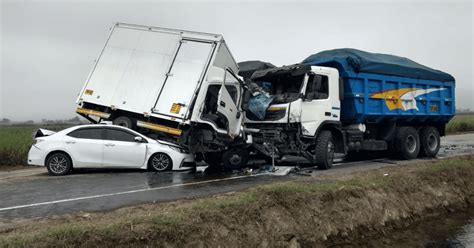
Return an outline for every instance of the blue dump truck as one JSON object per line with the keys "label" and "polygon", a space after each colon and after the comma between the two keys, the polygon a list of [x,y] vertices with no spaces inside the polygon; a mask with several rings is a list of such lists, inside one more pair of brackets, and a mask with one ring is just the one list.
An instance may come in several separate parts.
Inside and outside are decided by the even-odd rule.
{"label": "blue dump truck", "polygon": [[[424,66],[406,58],[385,54],[376,54],[353,49],[336,49],[311,55],[298,64],[280,67],[267,66],[265,70],[257,70],[251,73],[247,72],[246,81],[258,88],[250,96],[244,97],[244,102],[248,103],[259,94],[264,94],[267,101],[263,115],[259,114],[245,105],[246,114],[244,122],[246,132],[252,134],[252,148],[261,155],[278,160],[287,155],[303,156],[321,169],[327,169],[332,166],[334,153],[356,154],[362,151],[390,151],[404,159],[412,159],[420,156],[435,157],[440,147],[440,136],[445,135],[445,125],[455,114],[455,79],[449,74]],[[242,159],[235,158],[235,167]]]}

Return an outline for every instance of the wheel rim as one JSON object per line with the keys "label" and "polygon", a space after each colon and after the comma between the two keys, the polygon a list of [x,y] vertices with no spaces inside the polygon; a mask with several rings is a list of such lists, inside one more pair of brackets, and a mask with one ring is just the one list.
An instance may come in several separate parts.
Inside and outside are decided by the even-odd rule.
{"label": "wheel rim", "polygon": [[434,134],[430,134],[428,137],[427,142],[429,149],[433,151],[437,148],[438,144],[438,142],[436,136]]}
{"label": "wheel rim", "polygon": [[67,169],[67,163],[68,163],[66,158],[58,156],[53,156],[55,157],[52,157],[49,163],[49,166],[50,170],[56,174],[60,174],[65,172]]}
{"label": "wheel rim", "polygon": [[241,156],[237,154],[233,154],[229,160],[229,163],[234,166],[241,164],[242,161],[242,157]]}
{"label": "wheel rim", "polygon": [[154,156],[152,160],[152,165],[155,170],[162,171],[168,168],[168,167],[170,163],[169,158],[164,154],[159,154],[155,156]]}
{"label": "wheel rim", "polygon": [[330,141],[328,142],[327,153],[328,154],[327,157],[328,163],[331,163],[333,161],[334,155],[334,149],[335,151],[334,145],[332,141]]}
{"label": "wheel rim", "polygon": [[413,135],[409,135],[408,137],[407,135],[406,144],[407,150],[411,153],[415,152],[416,148],[416,140],[414,136]]}

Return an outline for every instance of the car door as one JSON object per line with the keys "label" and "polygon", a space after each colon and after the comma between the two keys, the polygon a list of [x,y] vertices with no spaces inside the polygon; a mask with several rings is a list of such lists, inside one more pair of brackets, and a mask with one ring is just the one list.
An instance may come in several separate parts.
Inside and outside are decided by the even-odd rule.
{"label": "car door", "polygon": [[118,168],[123,167],[138,168],[143,166],[146,157],[147,145],[146,141],[140,142],[135,141],[136,134],[128,131],[116,128],[105,128],[104,153],[104,157],[103,161],[104,167],[113,167]]}
{"label": "car door", "polygon": [[238,107],[241,89],[238,80],[233,77],[230,73],[226,72],[225,83],[225,87],[220,87],[217,103],[218,102],[217,111],[226,117],[228,125],[228,132],[229,136],[234,137],[239,136],[242,119],[242,115],[240,112]]}
{"label": "car door", "polygon": [[77,168],[82,168],[86,167],[91,168],[98,168],[102,167],[104,142],[103,139],[103,129],[97,128],[86,127],[77,129],[67,134],[64,143],[65,149],[69,152],[74,161],[73,167]]}

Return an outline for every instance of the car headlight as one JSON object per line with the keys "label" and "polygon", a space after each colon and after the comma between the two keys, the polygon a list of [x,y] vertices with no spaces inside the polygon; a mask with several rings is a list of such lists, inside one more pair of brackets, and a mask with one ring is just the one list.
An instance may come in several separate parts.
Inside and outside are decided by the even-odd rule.
{"label": "car headlight", "polygon": [[171,149],[180,153],[187,153],[186,150],[180,147],[174,146],[169,146]]}
{"label": "car headlight", "polygon": [[42,139],[35,139],[35,144],[34,142],[35,145],[40,144],[38,143],[45,141]]}

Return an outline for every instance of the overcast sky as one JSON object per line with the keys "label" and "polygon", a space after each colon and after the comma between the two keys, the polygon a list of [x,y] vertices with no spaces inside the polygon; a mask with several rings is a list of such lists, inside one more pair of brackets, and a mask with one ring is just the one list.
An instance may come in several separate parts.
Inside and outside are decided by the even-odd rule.
{"label": "overcast sky", "polygon": [[281,65],[299,62],[311,54],[328,49],[351,47],[369,51],[394,54],[410,58],[420,63],[452,74],[456,79],[457,108],[474,108],[473,43],[473,1],[402,1],[359,1],[267,2],[256,3],[244,2],[214,3],[210,2],[108,1],[15,1],[1,0],[1,49],[0,116],[16,120],[70,118],[74,116],[75,100],[105,42],[110,28],[114,22],[122,22],[223,34],[235,58],[239,61],[258,59]]}

